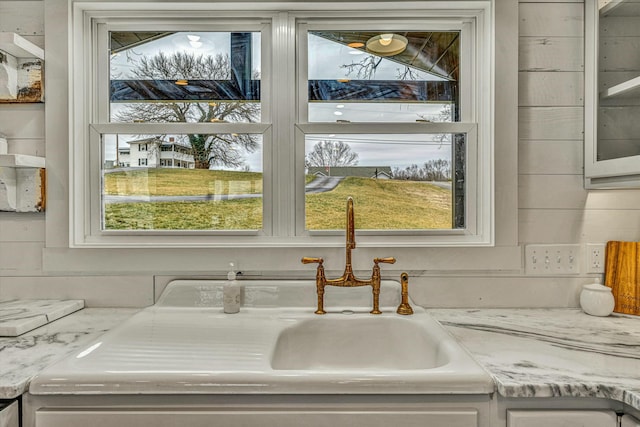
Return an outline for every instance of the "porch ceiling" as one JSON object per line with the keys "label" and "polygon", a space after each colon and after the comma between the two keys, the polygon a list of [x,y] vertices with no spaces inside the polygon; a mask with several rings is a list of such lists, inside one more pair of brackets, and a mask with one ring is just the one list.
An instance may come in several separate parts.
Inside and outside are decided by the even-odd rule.
{"label": "porch ceiling", "polygon": [[[395,56],[386,57],[385,59],[429,73],[451,81],[457,81],[459,70],[459,53],[460,45],[458,32],[395,32],[408,38],[408,45],[405,51]],[[365,45],[370,38],[380,34],[380,32],[326,31],[313,31],[314,35],[345,45],[356,42]],[[366,51],[365,46],[356,49]]]}

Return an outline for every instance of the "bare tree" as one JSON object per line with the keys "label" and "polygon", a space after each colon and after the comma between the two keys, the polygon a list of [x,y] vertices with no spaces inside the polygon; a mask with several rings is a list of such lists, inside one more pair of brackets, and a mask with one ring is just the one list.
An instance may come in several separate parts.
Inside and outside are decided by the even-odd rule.
{"label": "bare tree", "polygon": [[451,161],[444,159],[433,159],[424,163],[421,168],[417,164],[413,164],[402,169],[398,168],[393,168],[393,179],[417,181],[446,181],[451,179]]}
{"label": "bare tree", "polygon": [[[259,116],[260,108],[259,103],[238,101],[225,102],[189,102],[183,101],[138,103],[125,105],[115,116],[115,120],[123,122],[143,122],[160,123],[183,122],[255,122]],[[132,72],[135,78],[143,80],[175,80],[179,79],[208,80],[230,80],[230,59],[228,55],[218,54],[214,56],[206,56],[180,52],[168,54],[161,52],[152,57],[144,56],[138,60]],[[196,168],[207,169],[212,165],[218,165],[230,167],[241,167],[244,163],[244,152],[254,152],[258,147],[258,140],[255,135],[243,134],[187,134],[184,143],[190,147],[195,161]]]}
{"label": "bare tree", "polygon": [[357,62],[353,62],[353,60],[351,64],[344,64],[339,67],[345,69],[348,76],[354,73],[357,78],[362,79],[371,79],[374,75],[383,58],[371,55],[368,55],[361,60]]}
{"label": "bare tree", "polygon": [[425,163],[423,167],[425,179],[429,181],[443,181],[447,180],[451,178],[451,164],[450,160],[440,159],[429,160],[429,161]]}
{"label": "bare tree", "polygon": [[396,69],[397,77],[398,80],[418,80],[419,78],[418,70],[412,67],[408,66],[404,66],[402,69],[398,68]]}
{"label": "bare tree", "polygon": [[[374,77],[377,70],[384,58],[372,55],[368,55],[357,62],[352,61],[350,64],[344,64],[339,67],[346,70],[346,75],[348,76],[354,74],[359,79],[365,79],[369,80]],[[401,69],[397,68],[396,70],[397,80],[418,80],[419,76],[418,71],[414,68],[407,65]]]}
{"label": "bare tree", "polygon": [[347,144],[341,141],[335,141],[324,140],[315,144],[311,152],[306,156],[305,163],[307,167],[325,167],[350,166],[357,165],[358,161],[358,154],[352,151],[351,147]]}

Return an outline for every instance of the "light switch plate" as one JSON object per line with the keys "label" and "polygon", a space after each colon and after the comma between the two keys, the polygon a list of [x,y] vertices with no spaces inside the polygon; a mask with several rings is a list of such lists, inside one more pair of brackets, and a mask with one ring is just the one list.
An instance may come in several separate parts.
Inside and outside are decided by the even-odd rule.
{"label": "light switch plate", "polygon": [[545,276],[564,275],[572,275],[580,273],[580,244],[563,244],[541,245],[527,245],[525,249],[525,274],[530,275],[541,275]]}

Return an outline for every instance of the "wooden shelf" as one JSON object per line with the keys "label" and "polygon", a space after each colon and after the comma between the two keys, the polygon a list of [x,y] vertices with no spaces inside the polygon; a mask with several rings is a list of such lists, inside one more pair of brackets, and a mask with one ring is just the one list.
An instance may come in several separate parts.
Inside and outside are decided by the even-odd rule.
{"label": "wooden shelf", "polygon": [[36,156],[17,154],[0,154],[0,169],[2,169],[2,179],[0,179],[0,211],[15,212],[40,212],[44,211],[46,202],[46,181],[45,158]]}
{"label": "wooden shelf", "polygon": [[602,98],[610,98],[617,97],[621,98],[630,97],[640,97],[640,76],[639,76],[621,83],[609,88],[602,93]]}
{"label": "wooden shelf", "polygon": [[23,168],[45,168],[45,158],[36,156],[17,154],[0,154],[0,167]]}
{"label": "wooden shelf", "polygon": [[44,59],[44,50],[15,33],[9,32],[0,32],[0,50],[5,52],[17,58],[33,58]]}

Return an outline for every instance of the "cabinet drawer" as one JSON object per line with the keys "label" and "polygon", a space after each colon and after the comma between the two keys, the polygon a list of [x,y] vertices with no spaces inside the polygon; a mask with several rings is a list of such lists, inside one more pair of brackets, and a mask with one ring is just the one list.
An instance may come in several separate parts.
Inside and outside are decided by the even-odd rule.
{"label": "cabinet drawer", "polygon": [[151,408],[147,410],[39,410],[36,415],[36,427],[106,427],[111,426],[124,427],[169,426],[180,425],[192,427],[245,427],[249,426],[270,427],[302,426],[307,427],[349,427],[356,426],[379,427],[393,425],[401,425],[405,427],[478,427],[478,412],[474,410],[410,411],[324,411],[283,410],[271,411],[223,411],[178,409],[169,411]]}
{"label": "cabinet drawer", "polygon": [[579,410],[507,410],[507,427],[617,427],[617,416],[615,412],[611,411]]}

